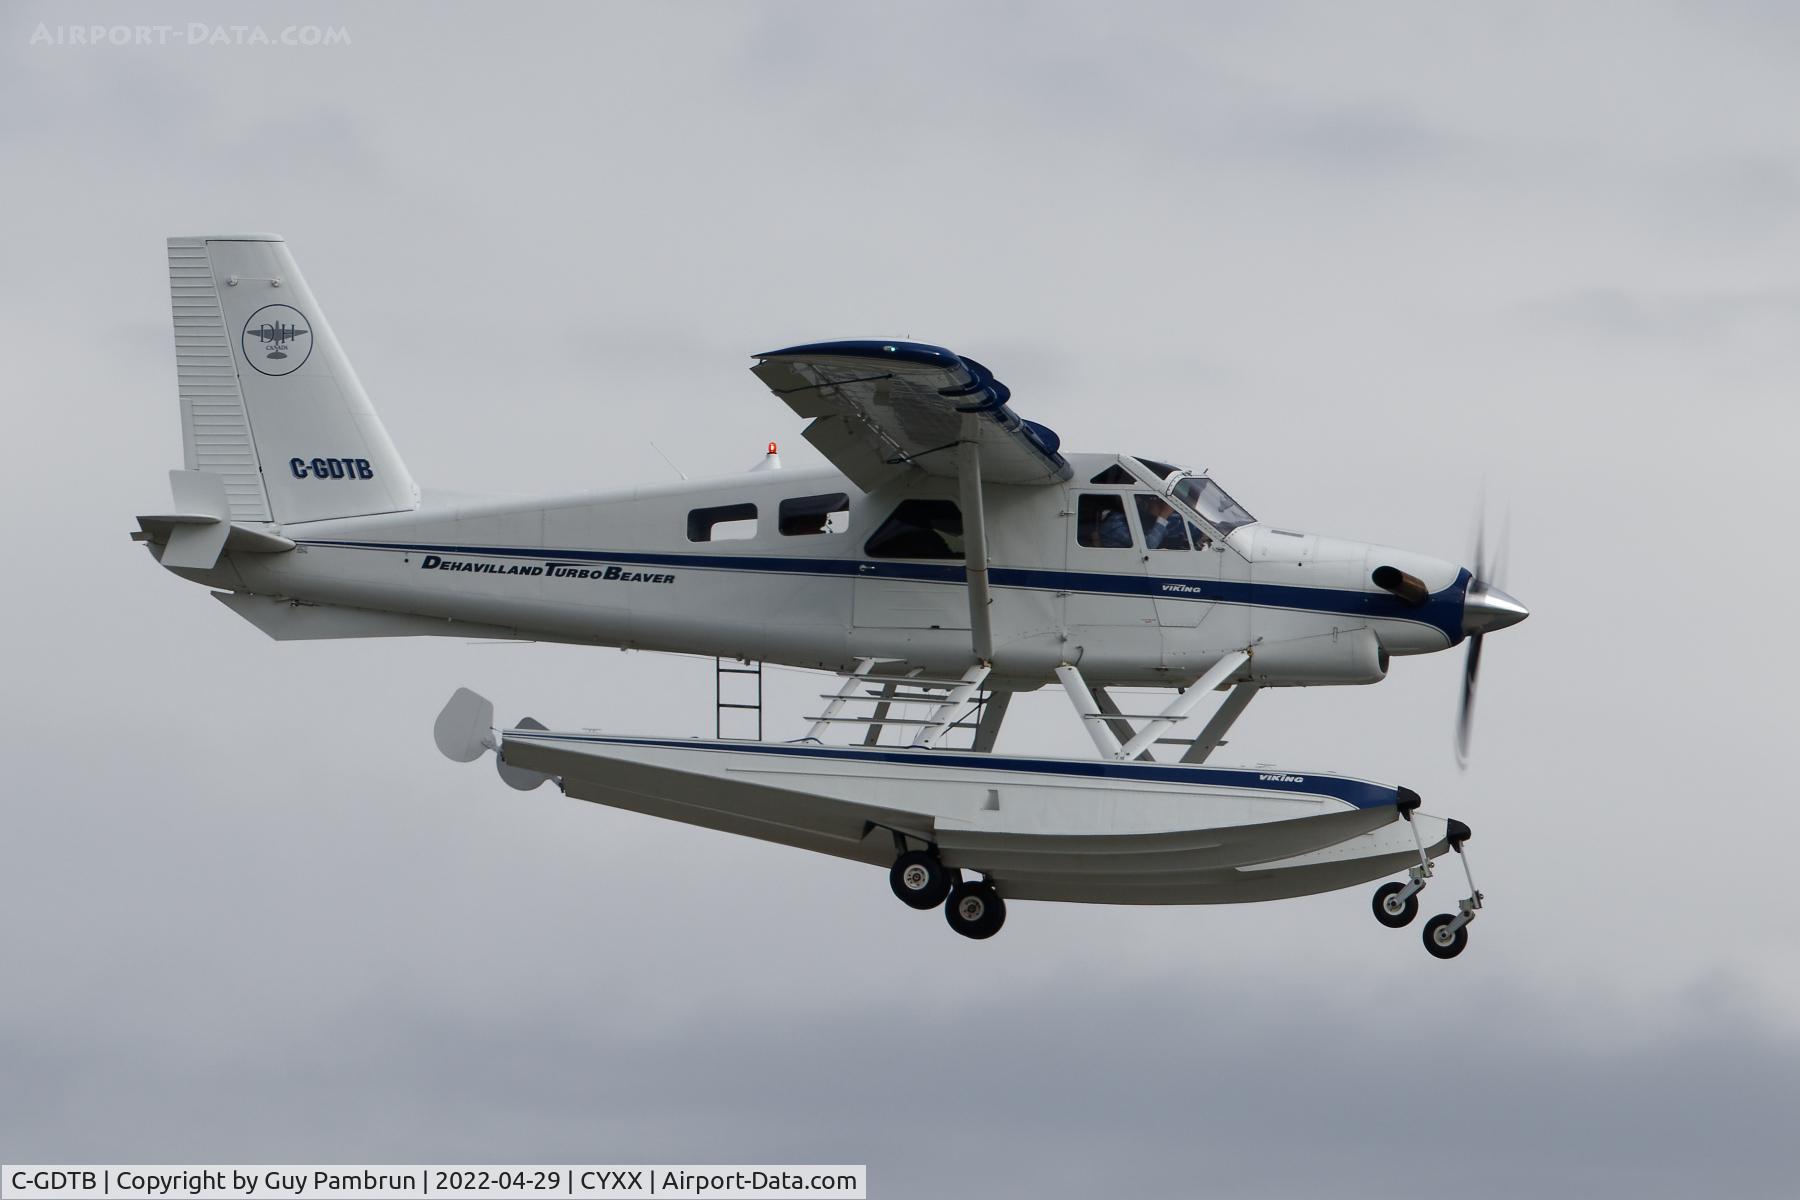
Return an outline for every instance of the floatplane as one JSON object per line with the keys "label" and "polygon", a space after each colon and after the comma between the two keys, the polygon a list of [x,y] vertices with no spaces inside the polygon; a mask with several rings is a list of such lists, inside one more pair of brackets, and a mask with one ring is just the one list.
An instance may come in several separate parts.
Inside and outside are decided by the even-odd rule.
{"label": "floatplane", "polygon": [[[1141,454],[1064,452],[1056,433],[1015,413],[1010,392],[984,364],[939,346],[896,340],[823,341],[755,354],[751,371],[798,417],[829,469],[782,470],[774,443],[756,469],[725,477],[526,500],[439,495],[416,486],[281,237],[236,234],[168,240],[184,456],[168,511],[139,516],[136,537],[165,566],[277,640],[435,635],[543,641],[709,656],[751,672],[764,662],[831,673],[816,712],[791,740],[656,737],[497,724],[488,700],[460,689],[434,725],[439,750],[459,762],[493,754],[503,780],[522,789],[551,782],[572,797],[881,866],[907,906],[941,910],[956,933],[982,939],[1000,930],[1010,900],[1148,904],[1240,903],[1322,892],[1384,879],[1371,904],[1382,924],[1409,925],[1438,856],[1465,848],[1467,825],[1423,812],[1413,790],[1325,773],[1212,764],[1229,731],[1262,688],[1377,684],[1397,658],[1468,646],[1456,750],[1466,756],[1482,638],[1529,615],[1495,580],[1479,549],[1472,567],[1411,551],[1287,529],[1258,520],[1211,475]],[[1012,697],[1047,686],[1064,691],[1094,753],[1066,758],[1007,755],[996,746]],[[1460,954],[1483,898],[1469,877],[1468,897],[1424,925],[1425,947],[1442,959]],[[1123,712],[1114,689],[1160,689],[1166,700]]]}

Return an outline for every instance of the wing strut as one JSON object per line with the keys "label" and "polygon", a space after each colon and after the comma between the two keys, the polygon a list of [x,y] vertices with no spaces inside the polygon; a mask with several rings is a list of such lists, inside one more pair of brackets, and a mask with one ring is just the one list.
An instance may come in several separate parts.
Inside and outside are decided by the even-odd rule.
{"label": "wing strut", "polygon": [[978,413],[969,412],[962,415],[962,440],[959,446],[959,477],[963,515],[965,568],[974,655],[979,664],[991,664],[993,653],[988,575],[988,557],[983,502]]}

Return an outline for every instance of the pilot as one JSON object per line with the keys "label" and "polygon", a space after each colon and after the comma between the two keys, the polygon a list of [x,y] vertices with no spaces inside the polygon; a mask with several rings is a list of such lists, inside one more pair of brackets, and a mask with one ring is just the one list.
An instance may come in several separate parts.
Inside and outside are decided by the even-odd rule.
{"label": "pilot", "polygon": [[1132,544],[1132,537],[1122,504],[1114,503],[1104,507],[1100,517],[1096,531],[1095,546],[1102,548],[1129,548]]}
{"label": "pilot", "polygon": [[1183,520],[1163,498],[1154,496],[1140,499],[1140,516],[1143,521],[1146,547],[1150,549],[1176,549],[1185,550],[1190,548]]}

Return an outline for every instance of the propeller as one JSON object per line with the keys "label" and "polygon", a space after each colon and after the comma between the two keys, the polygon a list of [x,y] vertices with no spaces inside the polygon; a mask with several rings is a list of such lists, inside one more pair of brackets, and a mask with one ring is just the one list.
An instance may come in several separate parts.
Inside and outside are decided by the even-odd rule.
{"label": "propeller", "polygon": [[1463,625],[1468,645],[1456,729],[1455,750],[1459,768],[1466,770],[1468,765],[1477,685],[1484,637],[1488,633],[1517,623],[1529,616],[1529,610],[1499,587],[1497,582],[1504,573],[1510,537],[1510,518],[1503,522],[1499,550],[1491,562],[1488,557],[1485,514],[1478,523],[1471,569],[1473,575],[1465,597]]}

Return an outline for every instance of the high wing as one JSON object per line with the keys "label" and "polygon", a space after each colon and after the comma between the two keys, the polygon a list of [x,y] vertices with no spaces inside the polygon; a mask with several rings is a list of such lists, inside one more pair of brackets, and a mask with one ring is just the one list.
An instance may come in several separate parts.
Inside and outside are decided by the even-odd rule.
{"label": "high wing", "polygon": [[753,372],[800,416],[813,419],[804,436],[859,487],[868,492],[911,468],[950,478],[961,474],[957,449],[972,428],[982,478],[989,483],[1028,485],[1060,482],[1070,477],[1071,468],[1059,453],[1060,438],[1049,428],[1021,418],[1006,405],[1011,393],[985,366],[938,346],[900,341],[847,340],[801,345],[759,354]]}

